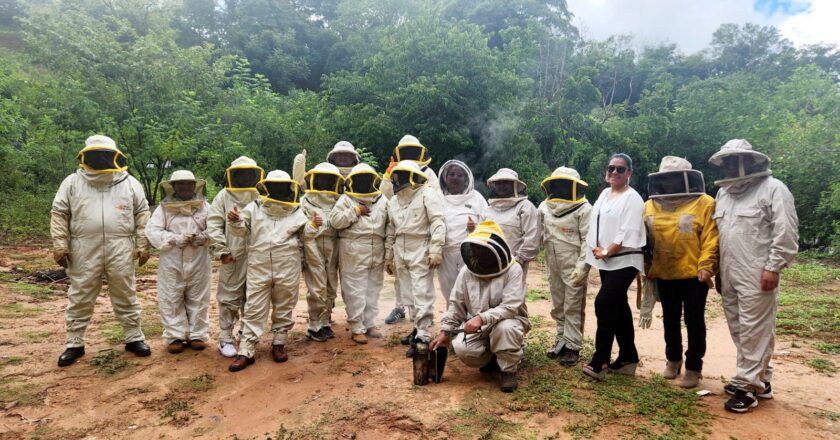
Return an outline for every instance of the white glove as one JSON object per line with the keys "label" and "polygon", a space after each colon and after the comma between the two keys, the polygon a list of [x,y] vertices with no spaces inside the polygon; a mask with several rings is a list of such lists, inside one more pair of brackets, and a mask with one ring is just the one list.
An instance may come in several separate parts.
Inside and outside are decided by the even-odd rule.
{"label": "white glove", "polygon": [[198,233],[194,236],[192,238],[191,242],[192,246],[199,247],[203,247],[207,242],[207,238],[206,234],[202,232],[203,233]]}
{"label": "white glove", "polygon": [[170,239],[168,243],[172,246],[174,246],[179,248],[183,248],[189,245],[191,237],[189,235],[181,234],[175,234],[173,238]]}
{"label": "white glove", "polygon": [[656,281],[645,278],[643,284],[642,300],[640,310],[640,315],[638,325],[641,328],[650,328],[652,321],[652,314],[654,306],[658,298],[656,283]]}
{"label": "white glove", "polygon": [[301,153],[297,154],[293,160],[292,175],[293,180],[297,181],[300,185],[304,185],[304,179],[306,163],[306,150],[304,149]]}
{"label": "white glove", "polygon": [[581,268],[576,268],[572,275],[572,282],[573,286],[578,287],[582,286],[588,278],[589,270],[585,270]]}

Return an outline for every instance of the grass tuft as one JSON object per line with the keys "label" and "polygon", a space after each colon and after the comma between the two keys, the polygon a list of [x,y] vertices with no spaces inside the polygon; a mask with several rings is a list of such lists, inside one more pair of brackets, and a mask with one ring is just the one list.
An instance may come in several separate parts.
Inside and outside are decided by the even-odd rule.
{"label": "grass tuft", "polygon": [[813,358],[808,361],[808,365],[816,371],[830,376],[837,372],[837,368],[834,363],[830,360],[822,358]]}
{"label": "grass tuft", "polygon": [[550,292],[544,289],[528,289],[526,296],[526,302],[531,302],[543,300],[551,300]]}
{"label": "grass tuft", "polygon": [[102,374],[113,375],[122,370],[130,365],[129,362],[123,359],[119,359],[121,353],[114,350],[107,350],[97,354],[90,362],[92,366],[96,367],[97,371]]}

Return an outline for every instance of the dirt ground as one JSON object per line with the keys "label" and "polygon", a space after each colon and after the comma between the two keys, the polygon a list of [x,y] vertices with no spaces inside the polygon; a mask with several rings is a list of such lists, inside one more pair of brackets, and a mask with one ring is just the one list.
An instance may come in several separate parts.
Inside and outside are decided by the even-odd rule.
{"label": "dirt ground", "polygon": [[[412,385],[411,366],[396,338],[410,331],[409,323],[381,327],[387,337],[360,347],[349,339],[342,302],[334,311],[336,338],[322,344],[305,339],[306,303],[302,296],[295,311],[296,323],[289,347],[290,361],[276,365],[270,358],[270,333],[262,338],[254,366],[236,374],[227,372],[229,362],[214,349],[167,354],[160,336],[148,338],[154,354],[146,359],[124,353],[106,289],[97,300],[95,316],[88,331],[86,355],[75,365],[59,369],[55,362],[63,347],[66,285],[60,283],[35,291],[23,291],[14,268],[24,266],[25,270],[49,267],[49,254],[41,248],[0,248],[0,387],[0,439],[86,438],[90,439],[213,438],[472,438],[455,423],[464,409],[490,404],[489,412],[517,425],[526,438],[571,438],[574,434],[563,429],[574,417],[568,413],[510,412],[504,408],[510,401],[498,391],[498,383],[452,359],[447,366],[444,383],[418,387]],[[810,346],[786,337],[776,341],[774,399],[760,402],[759,408],[745,415],[734,415],[723,410],[725,380],[734,372],[735,353],[716,294],[710,293],[707,347],[702,388],[712,392],[698,403],[713,416],[705,436],[715,439],[799,439],[840,438],[838,378],[816,372],[803,361],[815,353]],[[637,329],[636,342],[642,358],[639,374],[648,377],[661,372],[664,362],[661,313],[657,304],[651,329]],[[144,308],[144,326],[151,335],[159,331],[153,270],[138,275],[138,293]],[[529,314],[543,317],[535,327],[552,333],[549,298],[528,302]],[[597,276],[590,277],[585,335],[593,339],[595,328],[593,298],[598,286]],[[530,268],[528,288],[548,290],[544,269],[538,266]],[[393,306],[393,287],[389,276],[380,304],[380,320]],[[620,435],[616,428],[605,427],[596,436],[608,438]],[[488,428],[489,438],[521,435]],[[216,301],[211,305],[211,326],[216,336]],[[443,311],[443,300],[438,299],[437,312]],[[482,423],[482,419],[469,419],[465,423]],[[90,364],[95,357],[101,362],[99,367]],[[828,355],[838,364],[839,355]]]}

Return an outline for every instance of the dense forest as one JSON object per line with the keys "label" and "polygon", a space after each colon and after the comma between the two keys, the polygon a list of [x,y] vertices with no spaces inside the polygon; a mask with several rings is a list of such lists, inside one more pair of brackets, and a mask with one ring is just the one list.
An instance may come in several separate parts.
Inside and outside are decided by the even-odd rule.
{"label": "dense forest", "polygon": [[803,247],[823,247],[840,240],[840,87],[840,52],[835,45],[796,47],[774,28],[742,23],[719,26],[708,49],[688,55],[671,43],[638,49],[630,37],[617,35],[601,42],[584,39],[572,24],[573,13],[563,0],[0,0],[0,191],[0,234],[5,241],[45,237],[51,200],[60,181],[76,167],[76,154],[89,134],[104,133],[116,139],[152,203],[160,197],[157,184],[175,169],[187,168],[208,179],[211,194],[219,187],[225,166],[235,157],[247,153],[267,169],[290,169],[294,155],[306,147],[311,167],[339,140],[347,140],[365,151],[365,159],[383,171],[391,151],[403,133],[415,134],[430,149],[434,168],[455,157],[471,165],[479,184],[500,166],[515,168],[529,185],[529,195],[535,202],[542,198],[539,182],[560,164],[575,167],[590,184],[590,201],[596,198],[608,154],[625,151],[637,162],[633,185],[645,194],[646,174],[656,170],[663,154],[684,156],[705,173],[708,192],[714,194],[716,174],[705,161],[729,138],[745,138],[772,158],[772,173],[788,184],[796,198]]}

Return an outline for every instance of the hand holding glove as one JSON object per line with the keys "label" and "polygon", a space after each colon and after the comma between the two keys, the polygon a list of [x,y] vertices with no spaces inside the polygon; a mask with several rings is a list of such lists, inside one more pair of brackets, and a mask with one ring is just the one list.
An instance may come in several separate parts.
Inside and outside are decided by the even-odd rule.
{"label": "hand holding glove", "polygon": [[578,287],[582,286],[587,281],[588,277],[588,270],[584,270],[580,268],[576,268],[572,275],[572,282],[573,286]]}
{"label": "hand holding glove", "polygon": [[638,325],[641,328],[645,329],[650,327],[652,322],[652,315],[654,306],[657,300],[656,283],[657,281],[645,278],[643,284],[642,301],[640,309],[640,315]]}
{"label": "hand holding glove", "polygon": [[439,266],[442,262],[442,255],[437,253],[430,253],[428,257],[428,264],[430,268],[435,268]]}
{"label": "hand holding glove", "polygon": [[144,266],[149,259],[150,258],[150,254],[148,251],[138,250],[137,253],[138,264],[140,267]]}
{"label": "hand holding glove", "polygon": [[69,264],[71,260],[69,252],[65,250],[57,250],[53,252],[53,257],[55,262],[64,268],[68,268]]}
{"label": "hand holding glove", "polygon": [[386,272],[390,275],[394,275],[395,273],[395,268],[393,260],[385,260],[384,264],[384,268]]}

